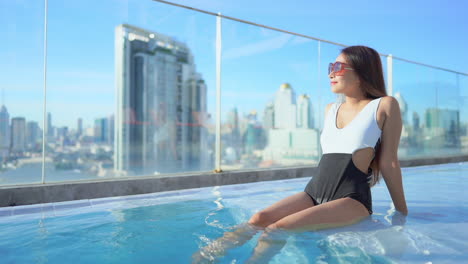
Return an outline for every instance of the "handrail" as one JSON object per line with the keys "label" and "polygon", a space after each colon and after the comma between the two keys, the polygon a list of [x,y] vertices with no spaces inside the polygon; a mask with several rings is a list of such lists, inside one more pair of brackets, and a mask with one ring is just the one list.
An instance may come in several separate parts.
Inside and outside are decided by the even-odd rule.
{"label": "handrail", "polygon": [[[306,38],[339,46],[344,47],[348,47],[348,45],[343,44],[302,34],[290,31],[269,26],[237,18],[224,15],[184,5],[162,0],[153,0],[153,1],[162,3],[183,8],[215,16],[219,16],[223,18],[239,22],[264,28],[280,32],[302,37]],[[466,76],[468,76],[468,73],[465,73],[452,70],[423,63],[418,62],[398,57],[392,55],[393,59],[395,59],[427,67],[449,72]],[[389,54],[378,53],[379,55],[388,57]]]}

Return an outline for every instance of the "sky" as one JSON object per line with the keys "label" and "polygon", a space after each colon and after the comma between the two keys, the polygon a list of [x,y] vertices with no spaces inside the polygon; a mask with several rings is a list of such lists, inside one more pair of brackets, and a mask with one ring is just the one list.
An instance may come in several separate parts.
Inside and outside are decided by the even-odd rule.
{"label": "sky", "polygon": [[[198,72],[204,77],[208,87],[208,110],[214,115],[216,90],[215,45],[216,19],[212,16],[148,0],[57,1],[48,0],[47,111],[52,113],[53,125],[75,127],[79,117],[83,118],[85,127],[93,125],[94,119],[109,116],[115,111],[114,50],[114,30],[117,25],[126,23],[170,36],[187,44],[192,51]],[[366,45],[383,53],[468,74],[468,53],[464,51],[468,44],[468,30],[467,1],[305,1],[190,0],[173,2],[254,22],[347,45]],[[229,110],[236,107],[241,114],[255,110],[261,114],[264,108],[274,97],[281,84],[288,81],[298,95],[307,94],[311,97],[316,123],[320,124],[324,106],[336,98],[330,89],[326,73],[327,64],[338,56],[340,47],[223,19],[222,92],[222,117],[225,118]],[[28,120],[42,122],[44,75],[44,2],[28,0],[0,1],[0,33],[4,36],[0,46],[0,87],[2,91],[2,101],[7,107],[11,117],[24,116]],[[421,116],[428,105],[462,110],[461,117],[466,123],[468,115],[462,106],[468,103],[468,77],[395,61],[393,67],[394,92],[400,92],[408,103],[410,112],[418,112]],[[384,67],[387,61],[382,56]]]}

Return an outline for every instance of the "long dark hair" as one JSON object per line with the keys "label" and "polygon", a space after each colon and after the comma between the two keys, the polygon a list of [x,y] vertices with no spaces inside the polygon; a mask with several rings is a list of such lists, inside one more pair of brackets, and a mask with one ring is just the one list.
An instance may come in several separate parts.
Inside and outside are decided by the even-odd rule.
{"label": "long dark hair", "polygon": [[[377,51],[369,47],[363,46],[351,46],[345,48],[341,51],[345,56],[349,65],[354,69],[354,71],[358,76],[360,80],[360,86],[366,98],[374,99],[387,96],[384,79],[381,59]],[[375,150],[375,155],[370,165],[372,172],[371,178],[368,184],[372,187],[381,180],[382,176],[380,172],[379,163],[381,152],[381,147],[380,149],[381,142],[379,138]]]}

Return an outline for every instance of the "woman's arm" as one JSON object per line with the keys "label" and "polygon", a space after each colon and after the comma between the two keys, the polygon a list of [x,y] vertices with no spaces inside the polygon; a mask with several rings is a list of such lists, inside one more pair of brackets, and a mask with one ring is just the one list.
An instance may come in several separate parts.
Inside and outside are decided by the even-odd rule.
{"label": "woman's arm", "polygon": [[382,131],[381,144],[381,155],[379,161],[379,167],[384,179],[394,204],[396,209],[407,216],[408,212],[405,198],[402,180],[402,175],[397,153],[402,129],[402,120],[399,105],[396,99],[390,96],[386,96],[381,99],[380,106],[385,113],[385,118]]}

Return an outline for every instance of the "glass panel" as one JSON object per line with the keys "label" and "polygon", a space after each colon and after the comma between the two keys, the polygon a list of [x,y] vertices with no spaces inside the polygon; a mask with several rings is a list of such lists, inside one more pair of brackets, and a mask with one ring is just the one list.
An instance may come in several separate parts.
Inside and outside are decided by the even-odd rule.
{"label": "glass panel", "polygon": [[399,102],[402,115],[403,125],[403,129],[399,149],[399,154],[400,158],[412,158],[459,155],[462,151],[462,140],[463,128],[461,118],[461,112],[464,98],[461,96],[459,79],[456,74],[419,65],[403,62],[398,60],[394,60],[394,96]]}
{"label": "glass panel", "polygon": [[437,93],[437,102],[435,107],[430,107],[426,116],[432,123],[427,122],[427,125],[431,125],[428,129],[433,130],[433,133],[437,135],[437,140],[432,142],[436,143],[433,150],[429,153],[434,156],[446,156],[461,155],[460,126],[460,116],[461,104],[460,91],[457,82],[457,78],[456,74],[450,72],[439,70],[434,70],[435,76],[435,86]]}
{"label": "glass panel", "polygon": [[468,76],[457,74],[457,85],[460,92],[460,107],[459,105],[460,113],[460,141],[462,153],[467,154],[468,152]]}
{"label": "glass panel", "polygon": [[44,1],[0,1],[0,33],[3,37],[0,52],[1,105],[0,114],[0,185],[27,183],[37,183],[41,181],[42,175],[42,139],[43,109],[44,39]]}
{"label": "glass panel", "polygon": [[[425,118],[428,106],[432,106],[436,104],[437,98],[436,93],[436,89],[434,85],[434,72],[429,68],[393,59],[393,95],[399,103],[402,117],[403,126],[398,153],[400,159],[412,158],[424,156],[430,148],[430,136],[425,126]],[[421,95],[424,95],[425,100],[421,100]]]}
{"label": "glass panel", "polygon": [[53,133],[49,134],[48,146],[47,181],[58,181],[140,175],[145,176],[179,172],[212,170],[214,161],[214,129],[211,121],[215,107],[215,47],[216,19],[212,16],[151,1],[65,1],[51,0],[49,4],[49,48],[48,107],[52,121]]}
{"label": "glass panel", "polygon": [[[228,20],[223,20],[222,84],[222,170],[271,167],[280,166],[316,164],[319,156],[318,124],[317,119],[319,109],[318,105],[321,89],[318,77],[318,47],[316,41]],[[322,73],[326,73],[326,69],[323,65]]]}

